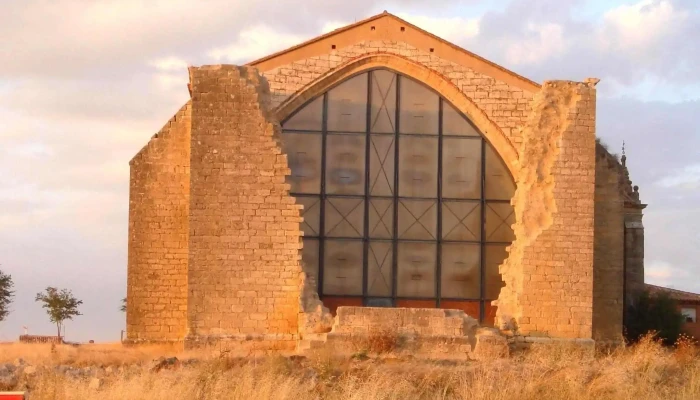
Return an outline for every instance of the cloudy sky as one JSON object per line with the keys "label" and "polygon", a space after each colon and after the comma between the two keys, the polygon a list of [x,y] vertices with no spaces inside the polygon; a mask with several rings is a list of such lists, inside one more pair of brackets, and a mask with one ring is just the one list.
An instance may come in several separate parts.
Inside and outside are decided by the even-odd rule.
{"label": "cloudy sky", "polygon": [[25,324],[33,334],[52,334],[54,330],[34,296],[48,285],[70,288],[84,303],[81,316],[67,325],[68,340],[118,340],[126,321],[118,309],[126,287],[129,160],[187,99],[187,64],[244,63],[385,10],[536,81],[599,77],[598,134],[617,153],[625,140],[632,177],[648,207],[646,214],[646,281],[700,293],[700,133],[694,120],[700,115],[700,4],[695,0],[405,0],[399,1],[353,0],[260,1],[254,0],[4,0],[0,25],[0,269],[13,276],[17,292],[12,314],[0,326],[0,341],[15,339]]}

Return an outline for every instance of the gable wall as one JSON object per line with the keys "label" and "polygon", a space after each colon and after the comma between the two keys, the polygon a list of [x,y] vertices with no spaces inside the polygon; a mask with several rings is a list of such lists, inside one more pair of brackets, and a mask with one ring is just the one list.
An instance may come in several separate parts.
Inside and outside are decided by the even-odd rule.
{"label": "gable wall", "polygon": [[334,50],[330,50],[327,54],[309,57],[267,70],[261,71],[269,82],[272,95],[273,107],[277,107],[291,95],[303,89],[323,75],[351,61],[357,57],[374,53],[386,53],[398,55],[430,68],[450,81],[485,112],[488,117],[499,126],[516,147],[522,140],[516,128],[524,123],[530,111],[529,104],[534,94],[523,89],[478,72],[473,69],[439,57],[427,51],[421,50],[406,43],[389,40],[371,40]]}

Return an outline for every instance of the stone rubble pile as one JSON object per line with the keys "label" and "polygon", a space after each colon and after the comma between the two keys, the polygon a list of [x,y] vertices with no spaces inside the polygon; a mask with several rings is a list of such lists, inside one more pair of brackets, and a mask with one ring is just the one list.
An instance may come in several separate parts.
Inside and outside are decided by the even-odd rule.
{"label": "stone rubble pile", "polygon": [[47,365],[37,366],[29,364],[21,358],[12,363],[0,363],[0,391],[6,390],[25,389],[29,387],[29,382],[37,376],[49,374],[62,375],[67,378],[89,380],[90,389],[98,389],[102,387],[104,380],[114,377],[126,377],[135,375],[145,372],[157,372],[191,366],[198,363],[198,359],[188,359],[182,361],[175,357],[161,357],[148,363],[139,363],[127,365],[115,366],[100,365],[86,366],[58,365]]}

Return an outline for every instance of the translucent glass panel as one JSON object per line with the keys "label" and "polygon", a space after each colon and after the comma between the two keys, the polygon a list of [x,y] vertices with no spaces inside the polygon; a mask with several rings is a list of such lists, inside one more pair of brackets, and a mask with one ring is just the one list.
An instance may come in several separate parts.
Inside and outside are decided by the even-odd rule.
{"label": "translucent glass panel", "polygon": [[474,139],[443,138],[442,171],[442,198],[477,199],[481,198],[481,186],[482,182],[481,165],[482,140]]}
{"label": "translucent glass panel", "polygon": [[321,134],[313,133],[284,133],[283,150],[288,156],[288,163],[291,170],[291,174],[288,178],[291,188],[291,193],[305,193],[316,194],[320,193],[322,148],[322,138]]}
{"label": "translucent glass panel", "polygon": [[485,210],[485,240],[489,242],[510,242],[515,239],[513,231],[511,227],[515,222],[515,219],[513,207],[508,203],[501,203],[487,202]]}
{"label": "translucent glass panel", "polygon": [[393,261],[393,243],[390,241],[372,241],[369,243],[368,266],[368,288],[367,286],[368,295],[375,296],[392,296],[392,281],[393,273],[392,269]]}
{"label": "translucent glass panel", "polygon": [[480,288],[481,284],[480,279],[480,244],[452,243],[446,243],[442,245],[441,264],[441,289],[442,297],[447,298],[461,298],[476,299],[480,298]]}
{"label": "translucent glass panel", "polygon": [[303,209],[301,211],[301,216],[303,219],[301,226],[304,236],[312,236],[317,237],[320,233],[320,209],[321,202],[320,197],[314,197],[298,196],[296,199],[297,204],[303,205]]}
{"label": "translucent glass panel", "polygon": [[445,101],[443,103],[443,129],[442,131],[444,135],[452,135],[467,136],[480,137],[479,133],[467,119],[466,119],[451,105]]}
{"label": "translucent glass panel", "polygon": [[490,144],[486,143],[486,158],[485,183],[485,198],[489,200],[509,200],[514,196],[515,190],[515,184],[506,166]]}
{"label": "translucent glass panel", "polygon": [[369,191],[371,196],[392,196],[394,193],[394,181],[395,165],[394,161],[395,155],[395,137],[384,135],[370,135],[370,186]]}
{"label": "translucent glass panel", "polygon": [[444,201],[442,204],[442,236],[443,240],[454,241],[479,241],[481,238],[481,206],[479,202],[451,201]]}
{"label": "translucent glass panel", "polygon": [[396,85],[397,77],[395,73],[385,70],[372,71],[371,110],[371,119],[370,132],[375,133],[394,133],[396,124],[395,122],[396,114]]}
{"label": "translucent glass panel", "polygon": [[325,235],[329,237],[344,237],[351,238],[355,237],[359,238],[363,236],[364,228],[364,199],[360,198],[327,198],[325,205]]}
{"label": "translucent glass panel", "polygon": [[437,198],[438,145],[438,138],[402,136],[399,139],[399,196],[404,197],[418,197]]}
{"label": "translucent glass panel", "polygon": [[486,244],[484,249],[485,265],[485,299],[497,299],[501,289],[504,285],[504,283],[499,272],[499,267],[508,256],[505,245]]}
{"label": "translucent glass panel", "polygon": [[416,200],[400,199],[398,206],[398,239],[436,240],[437,226],[437,200]]}
{"label": "translucent glass panel", "polygon": [[323,282],[323,293],[334,295],[362,295],[363,254],[363,243],[360,241],[350,241],[326,240],[324,247]]}
{"label": "translucent glass panel", "polygon": [[369,234],[370,238],[376,238],[389,239],[393,237],[394,199],[378,198],[371,198],[369,206]]}
{"label": "translucent glass panel", "polygon": [[361,74],[350,79],[344,82],[332,89],[328,92],[327,127],[328,131],[351,132],[366,132],[367,112],[368,81],[367,74]]}
{"label": "translucent glass panel", "polygon": [[283,129],[298,130],[317,131],[321,131],[322,127],[323,96],[320,96],[309,103],[298,111],[283,124]]}
{"label": "translucent glass panel", "polygon": [[353,194],[360,195],[364,194],[365,188],[365,156],[366,152],[365,139],[365,135],[355,134],[328,134],[326,141],[326,193],[331,194]]}
{"label": "translucent glass panel", "polygon": [[398,283],[397,292],[399,297],[435,297],[436,256],[436,243],[409,242],[398,242]]}
{"label": "translucent glass panel", "polygon": [[400,89],[400,133],[411,134],[427,134],[438,135],[439,111],[439,98],[437,94],[423,85],[409,78],[401,79]]}

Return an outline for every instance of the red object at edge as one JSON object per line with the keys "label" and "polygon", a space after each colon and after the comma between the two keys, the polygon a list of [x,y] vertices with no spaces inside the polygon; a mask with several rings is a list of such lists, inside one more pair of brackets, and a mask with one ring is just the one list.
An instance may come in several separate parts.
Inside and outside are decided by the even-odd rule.
{"label": "red object at edge", "polygon": [[26,400],[25,393],[23,392],[0,392],[0,400]]}

